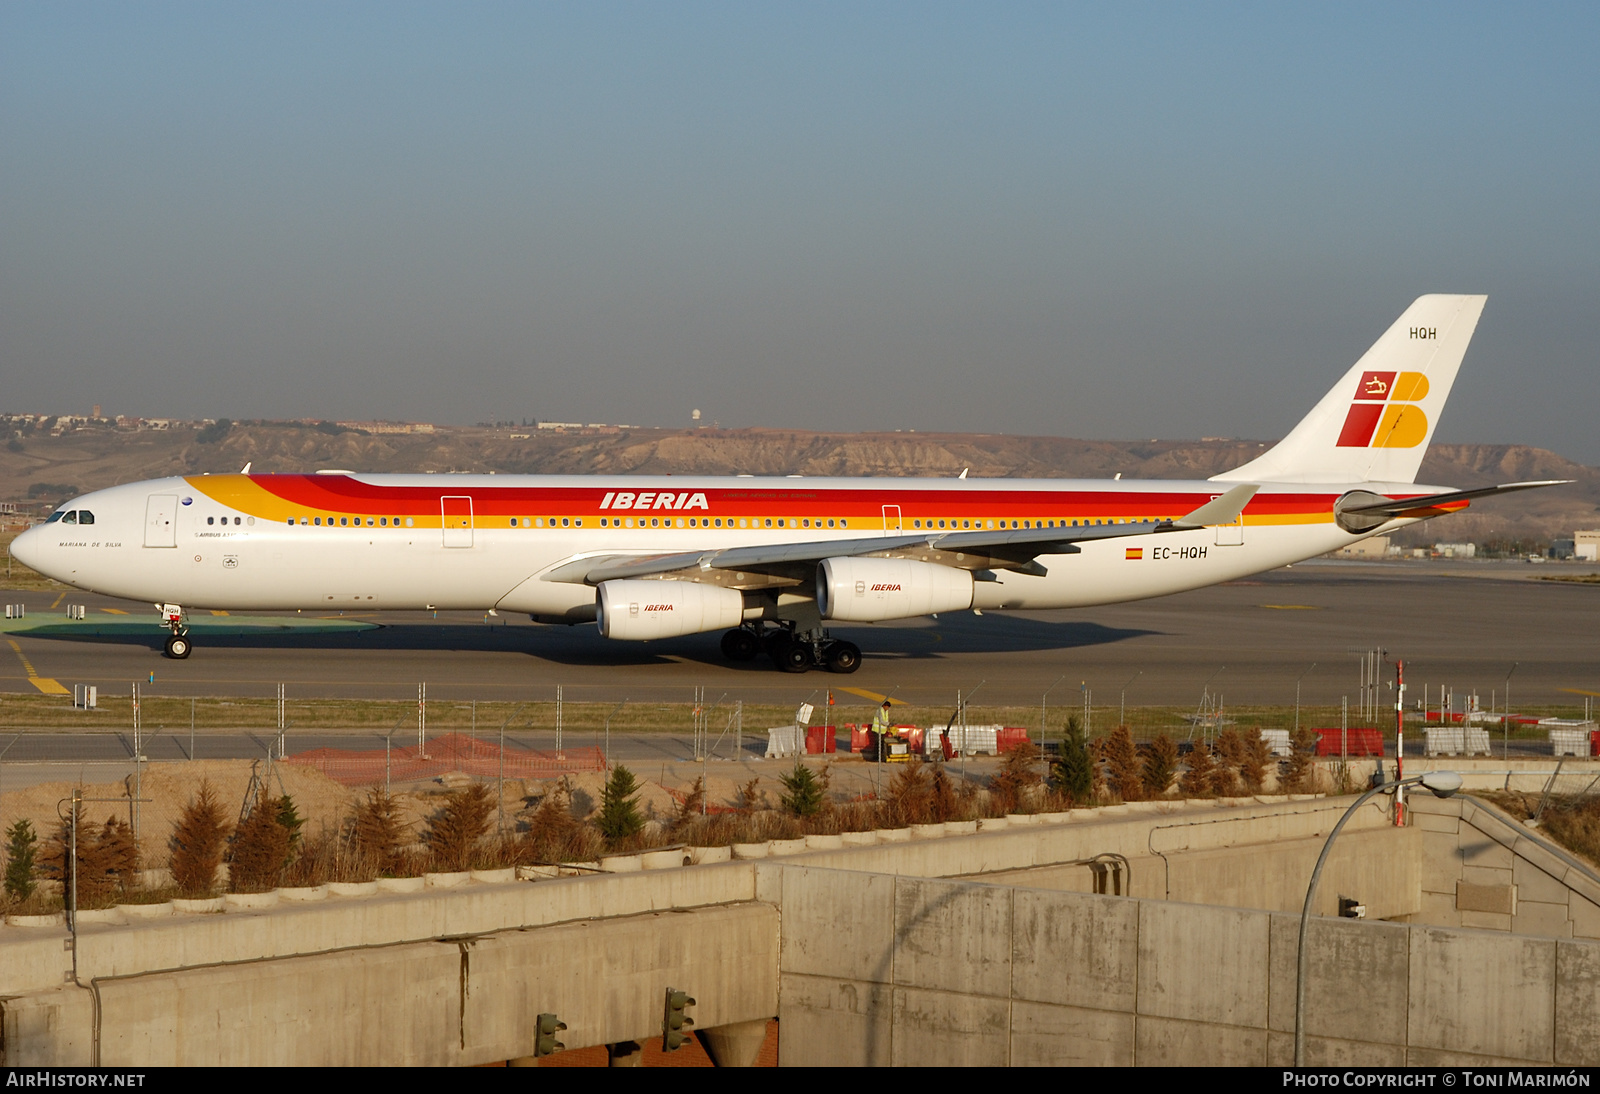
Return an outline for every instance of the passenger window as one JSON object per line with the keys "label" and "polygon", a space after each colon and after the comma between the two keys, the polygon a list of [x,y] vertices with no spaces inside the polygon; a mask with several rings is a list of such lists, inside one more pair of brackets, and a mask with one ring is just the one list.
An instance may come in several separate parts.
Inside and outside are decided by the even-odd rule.
{"label": "passenger window", "polygon": [[414,524],[414,518],[408,517],[405,520],[405,527],[412,527]]}
{"label": "passenger window", "polygon": [[207,525],[215,525],[215,520],[214,516],[207,516]]}

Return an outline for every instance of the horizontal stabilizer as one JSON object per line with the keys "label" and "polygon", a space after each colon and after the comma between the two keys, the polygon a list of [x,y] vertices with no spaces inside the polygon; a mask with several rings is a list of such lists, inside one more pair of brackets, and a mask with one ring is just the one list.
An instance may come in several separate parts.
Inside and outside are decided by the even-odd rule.
{"label": "horizontal stabilizer", "polygon": [[1541,480],[1506,484],[1469,490],[1448,492],[1425,496],[1396,499],[1390,498],[1354,505],[1340,505],[1340,513],[1379,514],[1394,516],[1422,509],[1433,508],[1454,503],[1519,491],[1571,483],[1576,480]]}

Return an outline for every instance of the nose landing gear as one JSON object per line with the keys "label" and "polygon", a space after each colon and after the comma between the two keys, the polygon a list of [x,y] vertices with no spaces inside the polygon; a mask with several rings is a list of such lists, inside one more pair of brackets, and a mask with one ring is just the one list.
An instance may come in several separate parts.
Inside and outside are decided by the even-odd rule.
{"label": "nose landing gear", "polygon": [[162,615],[164,623],[171,632],[164,645],[164,655],[170,658],[180,660],[188,658],[192,650],[192,643],[187,637],[187,629],[183,624],[183,610],[180,605],[162,604],[156,606]]}

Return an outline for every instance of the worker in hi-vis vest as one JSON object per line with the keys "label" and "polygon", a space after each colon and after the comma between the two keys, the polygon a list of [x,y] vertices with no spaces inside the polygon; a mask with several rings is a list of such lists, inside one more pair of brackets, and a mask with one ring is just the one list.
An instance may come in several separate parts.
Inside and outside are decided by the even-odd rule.
{"label": "worker in hi-vis vest", "polygon": [[869,759],[880,762],[887,757],[885,738],[895,733],[892,725],[891,702],[886,699],[874,716],[870,730]]}

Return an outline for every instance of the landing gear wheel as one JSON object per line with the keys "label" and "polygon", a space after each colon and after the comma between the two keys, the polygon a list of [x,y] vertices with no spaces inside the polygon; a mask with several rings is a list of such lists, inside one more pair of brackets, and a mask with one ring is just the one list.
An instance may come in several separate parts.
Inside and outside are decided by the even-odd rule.
{"label": "landing gear wheel", "polygon": [[734,661],[748,661],[754,659],[761,651],[761,643],[755,635],[742,627],[726,632],[721,639],[721,653],[728,659]]}
{"label": "landing gear wheel", "polygon": [[845,674],[853,673],[859,668],[861,661],[861,651],[855,644],[844,641],[838,641],[827,647],[824,653],[824,658],[827,668],[834,673]]}
{"label": "landing gear wheel", "polygon": [[771,655],[775,665],[782,671],[793,673],[804,673],[812,667],[812,658],[810,650],[803,643],[789,642],[782,642],[774,645]]}
{"label": "landing gear wheel", "polygon": [[172,635],[165,641],[164,652],[167,657],[180,660],[188,658],[192,650],[192,644],[186,636],[180,635]]}

